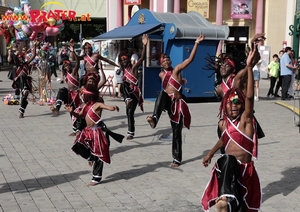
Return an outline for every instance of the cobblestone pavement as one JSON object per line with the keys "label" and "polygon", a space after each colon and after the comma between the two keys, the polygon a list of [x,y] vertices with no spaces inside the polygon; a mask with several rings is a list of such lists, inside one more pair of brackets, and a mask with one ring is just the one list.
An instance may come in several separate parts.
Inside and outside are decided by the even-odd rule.
{"label": "cobblestone pavement", "polygon": [[[135,212],[141,211],[174,212],[198,212],[202,211],[200,204],[202,193],[209,179],[212,165],[205,169],[200,162],[217,140],[216,132],[219,103],[215,102],[189,103],[192,116],[191,130],[183,129],[183,165],[176,169],[172,169],[168,167],[172,160],[171,151],[171,130],[167,114],[163,114],[156,129],[151,129],[145,119],[153,110],[154,102],[145,100],[145,114],[136,109],[136,137],[130,141],[124,140],[122,144],[112,141],[111,146],[112,165],[104,165],[103,179],[100,185],[93,187],[86,187],[91,178],[91,170],[86,161],[72,152],[71,148],[74,138],[67,135],[71,132],[71,125],[70,115],[62,109],[59,116],[53,115],[47,106],[34,105],[30,103],[27,108],[24,119],[19,119],[18,106],[7,106],[0,102],[0,211],[11,212],[82,212],[122,212],[126,211]],[[255,105],[256,116],[265,132],[266,137],[259,140],[259,157],[255,163],[260,179],[263,193],[262,212],[275,212],[298,211],[300,207],[299,195],[300,175],[299,155],[300,139],[299,129],[295,126],[292,111],[275,103],[279,100],[263,98],[267,92],[268,80],[261,80],[261,98]],[[105,96],[106,104],[120,106],[120,113],[104,111],[103,119],[109,128],[114,131],[125,135],[127,130],[125,110],[124,103],[116,98]],[[11,91],[10,86],[12,82],[6,79],[7,72],[3,71],[0,75],[0,94],[1,98]],[[57,89],[61,85],[53,80],[53,87]],[[285,103],[293,105],[293,100]],[[217,154],[212,162],[218,158]]]}

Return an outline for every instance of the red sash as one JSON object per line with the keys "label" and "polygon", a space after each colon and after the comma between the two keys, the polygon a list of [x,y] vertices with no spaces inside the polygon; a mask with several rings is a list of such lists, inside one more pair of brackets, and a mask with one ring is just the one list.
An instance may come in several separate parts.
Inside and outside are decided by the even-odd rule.
{"label": "red sash", "polygon": [[129,69],[125,69],[124,72],[124,81],[126,81],[135,85],[139,84],[138,83],[138,79],[130,73],[130,69],[128,70]]}
{"label": "red sash", "polygon": [[97,114],[93,108],[94,103],[90,108],[87,113],[87,116],[96,124],[97,124],[101,121],[101,117]]}
{"label": "red sash", "polygon": [[21,65],[17,68],[16,75],[17,76],[13,79],[16,81],[20,75],[25,74],[27,77],[29,73],[29,71],[28,67],[26,63],[25,63]]}
{"label": "red sash", "polygon": [[173,87],[178,91],[181,89],[181,84],[175,79],[171,76],[169,80],[169,84]]}
{"label": "red sash", "polygon": [[234,142],[235,143],[246,152],[250,154],[255,158],[257,158],[257,154],[258,140],[256,134],[256,130],[255,121],[253,122],[254,126],[254,133],[253,138],[250,138],[238,129],[238,126],[240,121],[240,117],[239,116],[236,120],[232,121],[227,117],[226,122],[226,130],[223,132],[222,137],[224,143],[225,149],[225,151],[230,142]]}
{"label": "red sash", "polygon": [[225,81],[226,80],[222,79],[221,87],[223,92],[223,95],[230,89],[232,88],[234,83],[234,79],[235,75],[234,74],[230,74],[232,75]]}
{"label": "red sash", "polygon": [[78,88],[79,86],[79,81],[73,77],[70,73],[67,72],[67,81],[71,82],[70,83]]}
{"label": "red sash", "polygon": [[94,61],[93,60],[89,55],[87,55],[84,57],[84,61],[88,62],[88,63],[94,67],[96,67],[96,62]]}
{"label": "red sash", "polygon": [[168,71],[166,70],[164,70],[164,75],[162,81],[162,88],[165,90],[169,81],[170,78],[172,74],[173,69]]}
{"label": "red sash", "polygon": [[188,129],[190,129],[191,119],[191,114],[187,104],[183,99],[176,99],[174,98],[174,94],[168,94],[170,97],[172,101],[171,106],[171,113],[170,117],[171,121],[172,121],[178,124],[180,120],[181,114],[183,117],[183,122],[184,126]]}
{"label": "red sash", "polygon": [[81,102],[80,98],[79,91],[75,90],[70,90],[68,94],[69,94],[68,101],[71,106],[73,103],[75,108],[79,107]]}

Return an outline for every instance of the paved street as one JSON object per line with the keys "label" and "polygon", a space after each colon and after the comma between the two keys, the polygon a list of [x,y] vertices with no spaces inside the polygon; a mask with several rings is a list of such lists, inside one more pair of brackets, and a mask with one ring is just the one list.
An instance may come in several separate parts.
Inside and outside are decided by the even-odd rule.
{"label": "paved street", "polygon": [[[130,141],[124,140],[122,145],[111,139],[111,147],[112,165],[104,165],[103,178],[101,184],[94,187],[86,187],[91,178],[91,169],[84,159],[72,152],[71,148],[74,138],[67,135],[71,132],[71,123],[70,116],[63,108],[59,116],[54,116],[47,106],[34,105],[30,102],[27,108],[24,119],[19,119],[18,106],[10,106],[0,103],[0,211],[11,212],[99,212],[126,212],[150,211],[161,212],[201,212],[200,201],[203,191],[209,179],[212,164],[207,168],[203,167],[201,161],[217,140],[216,132],[219,107],[219,102],[197,103],[189,103],[192,116],[191,130],[183,129],[183,165],[176,169],[172,169],[168,167],[172,160],[171,151],[171,130],[168,116],[164,112],[156,129],[151,129],[145,119],[153,111],[154,101],[144,101],[145,114],[136,109],[136,137]],[[279,100],[265,98],[269,81],[261,79],[261,100],[255,103],[255,114],[264,130],[266,137],[259,140],[259,154],[258,159],[255,163],[260,178],[263,194],[262,212],[275,212],[298,211],[300,207],[299,197],[300,193],[300,166],[299,162],[300,148],[300,133],[293,120],[293,111],[275,103]],[[103,111],[103,119],[109,128],[114,131],[125,135],[127,131],[127,123],[124,103],[116,98],[104,96],[106,104],[120,106],[120,112]],[[10,87],[11,81],[6,78],[7,71],[1,71],[0,76],[0,98],[12,91]],[[61,85],[53,80],[53,87],[57,89]],[[293,106],[294,101],[284,102]],[[214,156],[212,163],[216,161],[218,155]]]}

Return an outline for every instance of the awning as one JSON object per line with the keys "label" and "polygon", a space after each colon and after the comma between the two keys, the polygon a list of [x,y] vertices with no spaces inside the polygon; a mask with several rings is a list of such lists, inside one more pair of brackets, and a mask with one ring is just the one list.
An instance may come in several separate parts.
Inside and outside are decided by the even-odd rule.
{"label": "awning", "polygon": [[119,27],[112,30],[108,32],[95,37],[92,39],[93,41],[106,40],[132,40],[137,37],[145,33],[148,34],[155,31],[163,30],[165,28],[163,28],[161,23],[156,23],[154,24],[140,24],[136,25]]}

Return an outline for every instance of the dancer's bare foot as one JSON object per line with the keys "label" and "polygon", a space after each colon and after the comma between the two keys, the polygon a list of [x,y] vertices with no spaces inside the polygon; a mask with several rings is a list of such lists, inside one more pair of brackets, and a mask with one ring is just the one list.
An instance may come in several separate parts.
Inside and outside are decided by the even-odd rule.
{"label": "dancer's bare foot", "polygon": [[127,108],[131,108],[132,103],[132,99],[128,99],[125,101]]}
{"label": "dancer's bare foot", "polygon": [[171,163],[170,167],[172,168],[176,168],[180,166],[180,164],[174,162],[172,163]]}
{"label": "dancer's bare foot", "polygon": [[20,113],[19,118],[24,118],[24,114]]}
{"label": "dancer's bare foot", "polygon": [[73,132],[68,135],[70,136],[76,136],[76,134],[77,133]]}
{"label": "dancer's bare foot", "polygon": [[52,106],[51,105],[50,109],[55,115],[59,115],[59,111],[56,107]]}
{"label": "dancer's bare foot", "polygon": [[216,204],[217,211],[220,212],[225,212],[229,211],[227,209],[227,200],[226,196],[222,196],[220,197],[219,197],[215,200]]}
{"label": "dancer's bare foot", "polygon": [[150,128],[155,128],[156,126],[156,119],[151,116],[147,116],[146,119],[150,125],[152,127]]}
{"label": "dancer's bare foot", "polygon": [[133,136],[132,135],[128,135],[127,138],[127,140],[132,140],[133,138]]}
{"label": "dancer's bare foot", "polygon": [[94,182],[92,181],[88,183],[87,186],[95,186],[101,183],[99,182]]}

